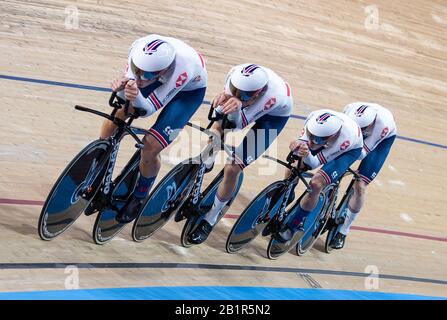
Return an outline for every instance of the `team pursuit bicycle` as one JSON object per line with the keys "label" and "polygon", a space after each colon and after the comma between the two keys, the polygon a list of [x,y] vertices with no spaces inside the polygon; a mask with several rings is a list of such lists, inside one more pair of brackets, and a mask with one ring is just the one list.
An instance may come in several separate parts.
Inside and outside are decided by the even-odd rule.
{"label": "team pursuit bicycle", "polygon": [[[133,121],[140,116],[137,108],[133,113],[129,113],[129,102],[121,99],[113,92],[109,100],[109,104],[113,109],[110,115],[99,111],[76,105],[76,110],[92,113],[112,121],[118,128],[112,136],[106,139],[99,139],[92,142],[79,152],[63,171],[49,193],[40,214],[38,225],[39,237],[44,240],[51,240],[68,230],[84,211],[87,216],[98,212],[93,231],[93,238],[96,243],[101,244],[110,239],[124,226],[117,222],[110,224],[107,218],[111,212],[117,213],[124,204],[133,191],[139,174],[140,149],[144,146],[138,135],[146,135],[148,131],[131,125]],[[112,181],[113,174],[120,144],[125,135],[130,135],[136,142],[135,147],[138,149],[117,177]],[[125,108],[125,113],[129,118],[125,121],[114,116],[120,108]]]}
{"label": "team pursuit bicycle", "polygon": [[[220,136],[209,130],[215,121],[222,120],[221,129],[232,128],[226,116],[219,115],[211,108],[208,115],[210,122],[206,129],[200,127],[193,124],[188,125],[209,135],[209,143],[198,156],[186,160],[180,163],[167,174],[153,190],[140,214],[134,222],[132,230],[132,238],[137,242],[141,242],[148,238],[163,227],[173,215],[175,221],[179,222],[186,219],[181,235],[181,244],[185,247],[189,247],[193,244],[189,240],[189,236],[193,233],[205,215],[211,209],[219,185],[223,178],[223,169],[219,173],[207,187],[201,192],[205,174],[211,171],[206,170],[205,162],[210,156],[223,149],[228,155],[232,155],[233,147],[225,144],[223,132]],[[220,213],[219,220],[225,215],[239,190],[243,180],[243,171],[239,177],[238,182],[232,197]]]}
{"label": "team pursuit bicycle", "polygon": [[[287,163],[268,156],[263,156],[290,169],[291,175],[286,179],[274,182],[259,193],[250,203],[242,213],[231,230],[226,243],[226,250],[230,253],[235,253],[245,247],[259,235],[271,237],[267,250],[267,256],[271,259],[276,259],[289,251],[295,246],[298,255],[303,255],[312,247],[319,236],[329,230],[326,242],[325,249],[328,254],[332,249],[329,244],[341,226],[344,222],[345,209],[353,192],[352,188],[354,182],[358,177],[356,173],[349,169],[342,177],[348,173],[355,175],[336,211],[335,206],[341,180],[326,187],[320,194],[318,202],[315,208],[302,222],[299,230],[290,241],[284,243],[276,239],[278,234],[286,225],[297,209],[300,202],[306,193],[311,190],[307,180],[312,178],[313,174],[299,170],[301,166],[301,159],[291,153],[287,156]],[[285,208],[293,201],[295,189],[300,180],[305,186],[305,190],[289,210]],[[297,159],[299,163],[297,167],[292,165]]]}

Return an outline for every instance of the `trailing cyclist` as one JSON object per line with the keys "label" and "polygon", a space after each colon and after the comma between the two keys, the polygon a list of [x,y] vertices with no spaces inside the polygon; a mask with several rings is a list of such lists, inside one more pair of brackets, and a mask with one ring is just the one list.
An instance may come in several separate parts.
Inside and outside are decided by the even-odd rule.
{"label": "trailing cyclist", "polygon": [[362,151],[363,140],[360,128],[357,123],[345,114],[326,109],[321,109],[311,113],[307,118],[299,139],[291,142],[290,149],[303,159],[302,164],[302,169],[313,169],[322,166],[320,170],[314,175],[310,182],[311,191],[303,197],[297,209],[290,218],[287,223],[276,236],[277,240],[281,242],[288,242],[293,239],[296,232],[303,231],[304,220],[316,206],[319,198],[320,193],[325,187],[338,180],[343,174],[358,158]]}
{"label": "trailing cyclist", "polygon": [[348,233],[353,222],[362,208],[364,204],[366,196],[366,188],[378,174],[382,167],[388,155],[396,137],[397,131],[395,120],[391,112],[387,109],[378,104],[361,102],[357,102],[347,105],[344,110],[344,113],[354,120],[358,124],[362,131],[363,139],[363,148],[359,159],[361,162],[358,169],[358,173],[361,179],[356,181],[353,186],[354,193],[349,202],[344,223],[333,239],[330,244],[334,249],[339,249],[343,248]]}

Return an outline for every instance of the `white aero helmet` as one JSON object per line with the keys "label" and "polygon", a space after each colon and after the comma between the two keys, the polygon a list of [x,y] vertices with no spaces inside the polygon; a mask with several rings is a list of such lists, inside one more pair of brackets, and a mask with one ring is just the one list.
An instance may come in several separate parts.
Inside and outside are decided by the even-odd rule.
{"label": "white aero helmet", "polygon": [[257,65],[253,64],[245,64],[238,67],[231,75],[230,80],[230,90],[232,95],[236,97],[242,101],[247,101],[254,96],[260,93],[267,85],[269,79],[266,71],[261,67]]}
{"label": "white aero helmet", "polygon": [[131,65],[132,71],[136,76],[138,71],[139,71],[141,79],[146,80],[151,80],[159,76],[160,72],[170,67],[174,61],[176,54],[174,47],[170,44],[160,39],[156,39],[151,41],[139,41],[132,50],[131,55]]}
{"label": "white aero helmet", "polygon": [[377,110],[374,108],[367,105],[361,105],[360,107],[356,108],[352,111],[351,112],[350,117],[358,124],[361,129],[363,129],[371,125],[375,120],[377,116]]}
{"label": "white aero helmet", "polygon": [[321,145],[326,143],[330,138],[338,133],[341,129],[343,124],[343,120],[328,110],[323,110],[315,111],[306,124],[306,128],[309,139],[313,144]]}

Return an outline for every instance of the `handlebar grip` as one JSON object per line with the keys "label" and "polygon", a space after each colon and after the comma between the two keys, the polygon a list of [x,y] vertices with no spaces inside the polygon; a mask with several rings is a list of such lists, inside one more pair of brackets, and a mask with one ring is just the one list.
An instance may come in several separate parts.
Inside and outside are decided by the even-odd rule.
{"label": "handlebar grip", "polygon": [[74,108],[77,110],[82,111],[87,111],[91,109],[88,108],[77,105],[76,104]]}
{"label": "handlebar grip", "polygon": [[287,157],[287,162],[290,163],[291,163],[297,160],[302,159],[296,155],[295,155],[293,151],[290,151]]}
{"label": "handlebar grip", "polygon": [[226,130],[224,129],[229,128],[228,123],[229,125],[228,116],[229,115],[223,115],[223,116],[221,125],[222,129]]}
{"label": "handlebar grip", "polygon": [[129,111],[130,101],[128,100],[126,100],[125,105],[124,111],[126,116],[128,116],[129,112],[127,111]]}
{"label": "handlebar grip", "polygon": [[211,106],[208,114],[208,120],[212,121],[214,120],[212,116],[213,112],[214,112],[214,108],[212,107]]}
{"label": "handlebar grip", "polygon": [[298,157],[298,165],[297,166],[298,170],[301,170],[302,162],[303,162],[303,158],[302,157]]}
{"label": "handlebar grip", "polygon": [[117,92],[113,91],[109,100],[109,105],[112,107],[114,107],[114,101],[117,95]]}

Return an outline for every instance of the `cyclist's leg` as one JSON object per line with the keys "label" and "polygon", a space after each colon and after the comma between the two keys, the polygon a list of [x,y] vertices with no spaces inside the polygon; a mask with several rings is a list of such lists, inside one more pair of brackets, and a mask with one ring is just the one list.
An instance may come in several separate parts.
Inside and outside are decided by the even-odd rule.
{"label": "cyclist's leg", "polygon": [[141,155],[139,178],[136,185],[133,195],[126,204],[121,211],[119,219],[126,216],[130,219],[135,216],[142,204],[144,199],[148,194],[159,171],[161,164],[159,153],[171,143],[178,135],[181,129],[185,126],[187,122],[201,105],[205,94],[206,88],[196,89],[198,90],[180,92],[170,103],[163,108],[155,123],[149,130],[149,134],[145,136],[143,140],[144,144]]}
{"label": "cyclist's leg", "polygon": [[[117,128],[117,126],[111,121],[107,119],[105,119],[102,124],[100,131],[100,137],[101,139],[105,139],[113,135]],[[128,117],[124,114],[124,109],[120,109],[116,112],[115,117],[118,118],[122,120],[126,120]],[[129,107],[129,112],[133,112],[133,107]]]}
{"label": "cyclist's leg", "polygon": [[287,229],[280,234],[284,240],[288,240],[292,238],[294,232],[298,231],[301,223],[305,217],[307,217],[317,204],[320,192],[328,185],[334,182],[338,181],[339,177],[358,159],[361,153],[361,148],[356,149],[344,153],[323,166],[313,177],[310,182],[311,191],[304,196],[288,223]]}
{"label": "cyclist's leg", "polygon": [[[207,88],[197,89],[198,90],[180,92],[168,105],[164,107],[153,126],[149,130],[149,134],[145,136],[144,147],[142,150],[142,155],[140,165],[140,171],[141,177],[154,180],[161,166],[159,153],[171,143],[177,136],[202,103],[206,89]],[[138,189],[136,196],[145,197],[149,191],[145,187],[142,193]]]}
{"label": "cyclist's leg", "polygon": [[242,142],[234,151],[231,163],[226,164],[224,168],[224,174],[223,179],[218,188],[212,209],[207,214],[205,218],[213,227],[222,209],[234,195],[234,191],[240,174],[245,167],[252,163],[261,155],[265,152],[281,132],[290,117],[282,117],[265,115],[257,120],[244,138]]}
{"label": "cyclist's leg", "polygon": [[394,136],[384,140],[371,152],[362,160],[358,170],[361,180],[355,182],[354,187],[354,193],[349,202],[344,225],[342,227],[340,231],[343,235],[347,235],[351,226],[364,204],[366,197],[366,189],[369,183],[377,176],[383,165],[390,151],[396,137]]}

